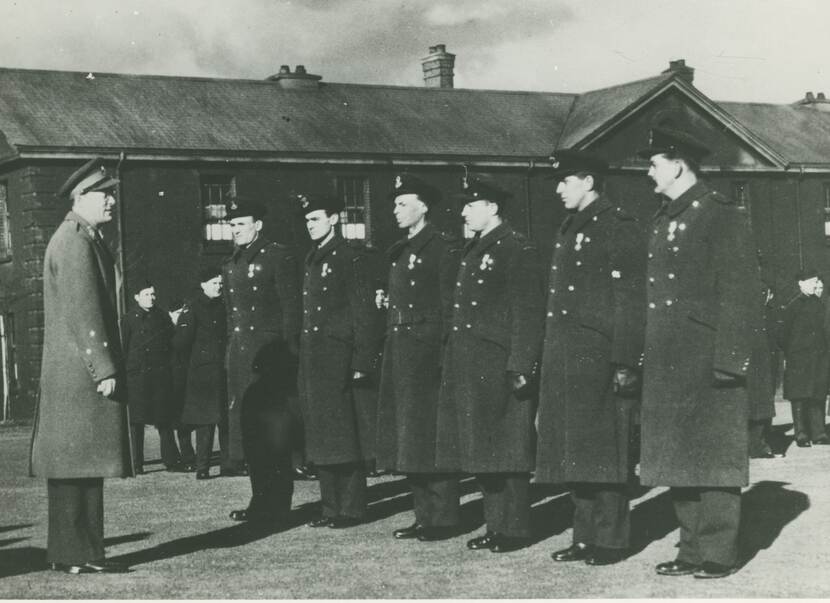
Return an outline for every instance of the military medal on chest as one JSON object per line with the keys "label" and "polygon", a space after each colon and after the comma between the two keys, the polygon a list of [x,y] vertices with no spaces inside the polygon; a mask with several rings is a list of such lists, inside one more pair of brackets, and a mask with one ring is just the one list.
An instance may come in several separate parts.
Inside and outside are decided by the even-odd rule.
{"label": "military medal on chest", "polygon": [[490,255],[489,253],[485,253],[482,257],[481,263],[479,267],[480,270],[492,270],[494,265],[495,261]]}

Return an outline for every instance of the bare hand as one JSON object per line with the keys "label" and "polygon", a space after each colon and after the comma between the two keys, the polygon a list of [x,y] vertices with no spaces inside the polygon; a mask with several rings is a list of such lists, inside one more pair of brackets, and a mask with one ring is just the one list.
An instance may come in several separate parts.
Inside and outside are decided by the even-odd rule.
{"label": "bare hand", "polygon": [[111,397],[115,390],[116,386],[116,382],[115,378],[107,378],[98,383],[97,390],[101,394],[106,397]]}
{"label": "bare hand", "polygon": [[179,319],[182,313],[183,309],[179,309],[174,311],[168,312],[169,315],[171,320],[174,325],[177,325]]}
{"label": "bare hand", "polygon": [[512,374],[511,377],[511,385],[513,390],[517,391],[521,389],[527,385],[527,377],[523,374]]}
{"label": "bare hand", "polygon": [[635,396],[639,393],[640,379],[637,372],[627,367],[620,366],[615,370],[613,378],[613,389],[616,394],[623,397]]}

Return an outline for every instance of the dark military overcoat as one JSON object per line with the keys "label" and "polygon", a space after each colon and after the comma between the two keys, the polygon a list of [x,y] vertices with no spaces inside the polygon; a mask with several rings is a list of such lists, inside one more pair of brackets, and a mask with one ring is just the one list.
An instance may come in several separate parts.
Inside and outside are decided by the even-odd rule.
{"label": "dark military overcoat", "polygon": [[631,474],[630,446],[637,405],[636,399],[618,397],[613,390],[613,373],[618,366],[639,369],[645,326],[645,271],[647,244],[645,232],[635,220],[604,197],[600,197],[579,212],[567,218],[559,232],[551,266],[539,398],[536,481],[625,483]]}
{"label": "dark military overcoat", "polygon": [[69,212],[49,242],[45,253],[43,286],[44,306],[44,342],[40,383],[40,395],[35,417],[30,460],[30,473],[35,476],[53,479],[100,477],[124,477],[132,475],[127,406],[122,397],[106,398],[97,391],[97,384],[105,378],[116,377],[117,393],[122,390],[124,373],[119,334],[116,299],[116,279],[113,258],[92,227],[74,212]]}
{"label": "dark military overcoat", "polygon": [[172,352],[173,324],[167,313],[156,306],[147,311],[138,307],[134,307],[123,316],[121,323],[122,344],[126,363],[126,394],[132,423],[168,426],[176,422],[181,406],[173,397]]}
{"label": "dark military overcoat", "polygon": [[389,254],[392,264],[389,272],[387,326],[382,365],[378,412],[377,447],[377,466],[402,473],[436,471],[435,452],[437,403],[440,386],[443,345],[450,328],[453,292],[461,248],[453,239],[428,224],[413,237],[401,240],[391,247]]}
{"label": "dark military overcoat", "polygon": [[227,406],[227,386],[225,366],[225,351],[227,336],[226,310],[222,297],[210,299],[201,292],[184,306],[177,323],[173,338],[173,347],[182,356],[186,370],[186,378],[184,392],[184,404],[181,416],[181,423],[189,425],[219,424],[225,415]]}
{"label": "dark military overcoat", "polygon": [[[295,348],[301,322],[299,266],[296,251],[290,246],[270,241],[261,234],[246,248],[237,247],[222,265],[224,299],[226,307],[228,337],[226,353],[230,459],[237,461],[244,458],[243,441],[243,407],[247,405],[246,416],[252,417],[252,423],[259,422],[265,433],[286,434],[292,426],[284,424],[291,419],[284,406],[287,392],[294,388],[296,375],[291,366],[280,366],[289,360],[286,350]],[[251,387],[263,379],[274,381],[267,387]],[[291,385],[279,383],[288,379]]]}
{"label": "dark military overcoat", "polygon": [[[299,396],[305,429],[306,456],[308,461],[322,465],[374,459],[377,394],[377,376],[383,328],[383,313],[375,305],[375,278],[369,260],[360,250],[350,247],[341,236],[336,235],[321,247],[314,247],[306,256],[303,290],[303,325],[300,343]],[[354,370],[365,373],[369,376],[360,382],[352,381]]]}
{"label": "dark military overcoat", "polygon": [[830,382],[830,327],[827,315],[827,302],[819,297],[801,295],[791,302],[784,311],[784,321],[782,335],[785,364],[783,384],[783,394],[786,399],[791,400],[805,399],[824,400],[827,395]]}
{"label": "dark military overcoat", "polygon": [[508,371],[531,375],[539,359],[544,327],[544,278],[537,250],[529,240],[503,223],[483,236],[474,238],[466,245],[456,278],[450,333],[444,355],[437,423],[436,463],[441,469],[477,473],[524,472],[532,470],[535,458],[533,421],[535,413],[535,400],[521,399],[513,392]]}
{"label": "dark military overcoat", "polygon": [[699,182],[659,211],[652,224],[648,268],[648,301],[641,419],[642,423],[641,480],[646,485],[730,487],[746,485],[748,478],[748,400],[746,384],[728,387],[716,386],[713,374],[717,370],[745,378],[759,326],[763,323],[760,274],[745,213],[723,196]]}

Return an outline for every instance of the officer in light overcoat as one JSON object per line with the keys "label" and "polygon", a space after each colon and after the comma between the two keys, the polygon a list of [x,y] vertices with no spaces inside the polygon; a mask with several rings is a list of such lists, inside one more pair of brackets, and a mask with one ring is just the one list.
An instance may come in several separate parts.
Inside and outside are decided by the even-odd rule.
{"label": "officer in light overcoat", "polygon": [[636,417],[640,360],[645,326],[645,304],[646,236],[638,222],[601,192],[607,165],[603,160],[581,151],[561,150],[551,155],[559,195],[569,213],[559,231],[550,272],[545,337],[541,368],[536,476],[538,482],[568,483],[574,505],[573,545],[553,554],[554,561],[584,560],[590,565],[605,565],[621,561],[629,544],[630,521],[627,483],[633,474],[630,445]]}
{"label": "officer in light overcoat", "polygon": [[391,267],[389,272],[387,325],[378,407],[377,452],[378,467],[405,474],[412,489],[415,521],[412,525],[393,531],[394,538],[401,539],[437,540],[451,536],[459,520],[459,489],[457,476],[442,473],[435,460],[436,417],[441,375],[441,355],[450,326],[453,290],[462,248],[456,239],[437,230],[428,220],[429,210],[441,200],[439,191],[422,180],[409,175],[398,176],[391,198],[394,202],[394,213],[399,227],[407,230],[407,236],[393,245],[389,251]]}
{"label": "officer in light overcoat", "polygon": [[296,391],[296,354],[300,320],[299,264],[296,250],[288,245],[271,241],[262,232],[265,207],[259,202],[236,197],[229,205],[227,215],[234,239],[235,249],[222,265],[228,336],[227,348],[229,443],[231,461],[238,464],[247,459],[250,474],[252,495],[248,508],[230,512],[231,520],[283,521],[290,509],[293,492],[293,473],[291,466],[294,422],[289,400]]}
{"label": "officer in light overcoat", "polygon": [[215,429],[218,424],[220,433],[221,469],[232,469],[228,463],[227,418],[227,379],[225,367],[225,353],[227,337],[226,311],[222,295],[222,276],[218,267],[208,266],[201,269],[199,278],[201,291],[186,303],[178,317],[172,343],[186,365],[186,378],[184,390],[184,405],[181,416],[181,423],[193,428],[196,434],[196,479],[208,479]]}
{"label": "officer in light overcoat", "polygon": [[30,475],[46,478],[48,491],[48,526],[47,559],[54,569],[75,573],[119,572],[125,570],[124,565],[104,560],[103,521],[103,477],[132,477],[127,406],[119,392],[123,387],[124,371],[117,317],[115,264],[98,228],[111,220],[115,201],[113,194],[118,181],[107,172],[101,158],[95,158],[71,175],[58,192],[58,196],[72,198],[72,209],[49,241],[44,258],[44,340],[39,399],[36,411],[30,459]]}
{"label": "officer in light overcoat", "polygon": [[510,195],[490,179],[481,178],[466,180],[467,188],[457,198],[464,203],[462,214],[468,227],[477,234],[466,244],[456,279],[450,332],[444,355],[437,422],[436,465],[442,469],[475,474],[484,497],[485,534],[467,542],[467,548],[507,552],[524,546],[529,535],[529,474],[533,468],[535,455],[533,425],[535,402],[530,394],[530,382],[539,358],[544,326],[544,288],[539,256],[534,245],[502,220],[501,213]]}
{"label": "officer in light overcoat", "polygon": [[719,578],[734,572],[738,560],[737,542],[740,513],[740,488],[748,483],[748,432],[749,406],[746,376],[763,322],[760,272],[746,215],[734,203],[699,180],[699,164],[709,150],[685,131],[667,128],[653,128],[649,147],[638,154],[650,161],[649,177],[655,182],[655,191],[667,198],[651,224],[648,269],[648,302],[643,374],[641,480],[644,485],[669,486],[681,531],[677,559],[659,564],[655,570],[662,575],[694,574],[698,578]]}
{"label": "officer in light overcoat", "polygon": [[309,527],[347,528],[362,523],[366,510],[366,462],[374,459],[378,371],[383,329],[383,313],[375,304],[375,282],[370,260],[361,250],[351,247],[339,233],[339,215],[344,202],[332,197],[306,195],[301,198],[302,211],[313,246],[306,257],[303,290],[303,321],[300,347],[299,394],[305,429],[306,456],[318,469],[322,511],[320,516],[309,522]]}

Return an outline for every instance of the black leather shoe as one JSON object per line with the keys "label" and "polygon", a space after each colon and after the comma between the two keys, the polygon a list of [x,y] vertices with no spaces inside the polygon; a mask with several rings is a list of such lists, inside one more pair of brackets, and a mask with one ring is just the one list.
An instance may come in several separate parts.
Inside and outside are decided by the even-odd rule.
{"label": "black leather shoe", "polygon": [[812,444],[815,445],[830,445],[830,438],[826,435],[824,435],[812,440]]}
{"label": "black leather shoe", "polygon": [[311,466],[306,465],[294,468],[293,471],[295,480],[300,480],[309,481],[317,479],[317,475],[314,469]]}
{"label": "black leather shoe", "polygon": [[250,475],[246,468],[240,469],[220,469],[219,477],[242,477]]}
{"label": "black leather shoe", "polygon": [[795,438],[796,445],[799,447],[811,447],[811,443],[809,437],[803,433],[798,433]]}
{"label": "black leather shoe", "polygon": [[334,518],[330,517],[322,516],[311,520],[307,523],[307,527],[315,528],[328,527],[331,523]]}
{"label": "black leather shoe", "polygon": [[229,513],[229,518],[235,521],[249,521],[249,513],[248,509],[242,509],[240,510],[234,510]]}
{"label": "black leather shoe", "polygon": [[65,573],[72,574],[101,573],[125,573],[129,572],[129,568],[125,564],[113,561],[103,560],[90,562],[78,565],[73,565],[57,563],[51,563],[50,568],[55,571],[61,571]]}
{"label": "black leather shoe", "polygon": [[200,470],[196,472],[196,477],[195,475],[196,480],[205,480],[210,479],[210,475],[209,470]]}
{"label": "black leather shoe", "polygon": [[699,570],[700,566],[677,559],[672,561],[660,563],[654,568],[659,575],[672,576],[680,576],[693,574]]}
{"label": "black leather shoe", "polygon": [[591,554],[591,547],[582,543],[576,543],[567,548],[555,552],[551,554],[551,558],[555,561],[560,562],[565,562],[585,560]]}
{"label": "black leather shoe", "polygon": [[328,527],[335,529],[344,529],[358,526],[364,522],[363,518],[344,516],[339,516],[332,518],[328,525]]}
{"label": "black leather shoe", "polygon": [[440,541],[452,538],[457,534],[457,528],[454,526],[441,526],[437,527],[422,527],[417,534],[417,540],[424,542]]}
{"label": "black leather shoe", "polygon": [[397,529],[393,531],[393,537],[396,539],[412,539],[418,537],[419,533],[424,527],[416,522],[409,526],[403,528]]}
{"label": "black leather shoe", "polygon": [[627,556],[625,549],[616,549],[594,546],[589,554],[585,559],[585,564],[592,566],[597,566],[612,565],[624,560]]}
{"label": "black leather shoe", "polygon": [[467,548],[473,550],[490,549],[494,541],[495,535],[493,532],[487,531],[484,535],[468,540],[466,544]]}
{"label": "black leather shoe", "polygon": [[185,463],[181,465],[181,467],[184,472],[195,472],[196,468],[195,464],[191,463]]}
{"label": "black leather shoe", "polygon": [[735,572],[737,568],[712,562],[704,562],[697,571],[694,572],[694,577],[698,579],[713,579],[725,577]]}
{"label": "black leather shoe", "polygon": [[494,553],[506,553],[515,551],[526,547],[529,542],[529,538],[519,537],[514,537],[496,534],[490,547],[490,551]]}

